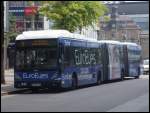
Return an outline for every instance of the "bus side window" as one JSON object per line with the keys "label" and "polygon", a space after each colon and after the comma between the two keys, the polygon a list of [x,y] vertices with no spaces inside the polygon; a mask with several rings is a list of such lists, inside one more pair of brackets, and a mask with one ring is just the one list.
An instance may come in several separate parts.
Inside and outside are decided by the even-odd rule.
{"label": "bus side window", "polygon": [[70,65],[73,66],[75,65],[74,58],[74,51],[73,53],[74,49],[73,47],[68,48],[70,49],[70,54],[69,52],[70,56]]}
{"label": "bus side window", "polygon": [[97,51],[96,49],[96,59],[98,64],[101,64],[101,59],[102,61],[101,57],[101,53],[102,55],[100,47]]}
{"label": "bus side window", "polygon": [[59,51],[59,64],[62,64],[62,62],[64,59],[64,48],[62,44],[60,44]]}
{"label": "bus side window", "polygon": [[65,45],[64,54],[64,65],[65,67],[70,66],[70,58],[71,60],[70,55],[71,57],[70,47],[66,46]]}

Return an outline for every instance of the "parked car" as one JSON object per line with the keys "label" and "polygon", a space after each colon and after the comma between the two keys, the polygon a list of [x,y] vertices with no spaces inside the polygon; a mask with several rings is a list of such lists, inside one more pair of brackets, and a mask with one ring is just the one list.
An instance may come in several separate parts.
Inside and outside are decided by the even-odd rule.
{"label": "parked car", "polygon": [[143,60],[143,74],[149,74],[149,59],[145,59],[147,60]]}

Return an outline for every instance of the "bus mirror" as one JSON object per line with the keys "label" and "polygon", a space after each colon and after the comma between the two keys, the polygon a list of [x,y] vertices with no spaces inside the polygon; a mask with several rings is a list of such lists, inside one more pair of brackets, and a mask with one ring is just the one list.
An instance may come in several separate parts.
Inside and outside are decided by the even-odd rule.
{"label": "bus mirror", "polygon": [[62,62],[61,58],[59,58],[59,64],[63,63]]}

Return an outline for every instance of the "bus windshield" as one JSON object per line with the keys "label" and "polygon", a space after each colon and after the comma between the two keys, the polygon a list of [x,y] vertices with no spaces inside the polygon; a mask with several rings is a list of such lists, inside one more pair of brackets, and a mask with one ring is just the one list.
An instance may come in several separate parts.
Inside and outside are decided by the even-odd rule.
{"label": "bus windshield", "polygon": [[55,47],[52,47],[48,48],[34,48],[18,49],[16,52],[16,69],[19,70],[41,69],[48,69],[53,68],[57,66],[57,50],[56,52],[57,48],[56,47],[54,48]]}

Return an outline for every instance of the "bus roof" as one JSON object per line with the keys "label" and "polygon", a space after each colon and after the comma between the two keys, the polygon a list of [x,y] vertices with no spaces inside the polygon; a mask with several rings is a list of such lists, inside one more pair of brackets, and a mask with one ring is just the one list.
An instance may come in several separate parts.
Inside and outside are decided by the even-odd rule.
{"label": "bus roof", "polygon": [[26,31],[21,34],[18,36],[17,36],[16,40],[21,40],[36,39],[46,39],[57,38],[62,36],[69,37],[71,36],[71,33],[69,31],[65,30],[41,30],[37,31]]}
{"label": "bus roof", "polygon": [[130,45],[137,46],[138,44],[131,42],[122,42],[122,44],[126,45]]}
{"label": "bus roof", "polygon": [[116,44],[121,44],[121,42],[114,40],[100,40],[99,43],[103,43]]}
{"label": "bus roof", "polygon": [[36,39],[51,39],[64,37],[67,38],[77,39],[84,40],[93,41],[97,41],[96,39],[92,39],[84,36],[84,35],[72,33],[68,32],[70,31],[64,30],[41,30],[37,31],[28,31],[24,32],[16,37],[16,40],[21,40]]}
{"label": "bus roof", "polygon": [[135,43],[131,42],[122,42],[123,45],[127,45],[128,48],[137,49],[141,49],[141,46]]}

